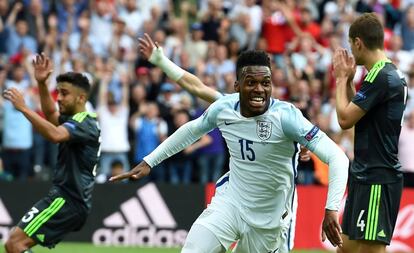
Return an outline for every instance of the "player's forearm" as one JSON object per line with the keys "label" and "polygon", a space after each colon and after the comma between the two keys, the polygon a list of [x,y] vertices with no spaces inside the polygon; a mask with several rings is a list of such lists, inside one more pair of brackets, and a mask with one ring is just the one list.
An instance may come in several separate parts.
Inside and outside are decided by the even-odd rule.
{"label": "player's forearm", "polygon": [[347,95],[348,101],[350,101],[351,102],[356,93],[356,90],[352,79],[349,79],[348,78],[346,87],[347,91]]}
{"label": "player's forearm", "polygon": [[198,124],[200,119],[196,119],[185,124],[164,141],[152,152],[148,156],[144,157],[144,161],[152,168],[160,163],[164,160],[179,152],[189,145],[193,143],[202,136],[206,132],[200,131]]}
{"label": "player's forearm", "polygon": [[49,119],[57,110],[54,102],[46,84],[44,83],[38,83],[39,93],[41,105],[41,108],[47,119],[48,118]]}
{"label": "player's forearm", "polygon": [[351,93],[349,90],[346,78],[337,78],[336,81],[336,108],[338,120],[341,126],[341,122],[346,121],[347,116],[346,109],[351,101],[352,97],[351,98],[349,97]]}
{"label": "player's forearm", "polygon": [[202,99],[208,102],[212,103],[218,99],[221,95],[219,92],[209,87],[202,83],[202,82],[199,78],[192,74],[188,72],[185,72],[182,78],[180,78],[177,82],[182,88],[186,90],[193,95]]}
{"label": "player's forearm", "polygon": [[44,119],[39,115],[35,112],[26,107],[26,108],[22,109],[21,111],[24,115],[32,124],[35,130],[39,133],[46,139],[50,141],[56,143],[58,140],[62,139],[60,137],[60,132],[59,132],[57,127],[50,122]]}
{"label": "player's forearm", "polygon": [[346,186],[348,175],[349,160],[348,159],[344,152],[340,149],[338,145],[332,141],[329,137],[324,134],[324,136],[320,140],[313,151],[322,161],[328,164],[329,168],[329,183],[327,201],[326,205],[326,209],[335,211],[339,210],[340,204],[344,194]]}
{"label": "player's forearm", "polygon": [[192,94],[205,100],[209,102],[214,102],[221,94],[210,88],[204,84],[202,82],[200,79],[188,72],[178,66],[169,59],[163,55],[162,48],[154,48],[150,58],[149,59],[150,62],[158,67],[171,79],[175,81],[183,88]]}

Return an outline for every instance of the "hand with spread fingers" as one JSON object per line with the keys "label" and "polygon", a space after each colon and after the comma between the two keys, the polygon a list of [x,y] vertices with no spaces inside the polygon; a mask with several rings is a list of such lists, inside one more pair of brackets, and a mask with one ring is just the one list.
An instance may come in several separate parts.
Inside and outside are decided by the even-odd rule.
{"label": "hand with spread fingers", "polygon": [[150,173],[151,167],[144,161],[143,161],[140,163],[131,170],[128,172],[126,172],[116,176],[110,178],[109,181],[113,182],[115,181],[119,181],[125,179],[129,179],[136,180],[148,175]]}
{"label": "hand with spread fingers", "polygon": [[163,52],[162,47],[157,43],[159,42],[153,42],[153,41],[149,35],[145,33],[143,38],[139,38],[139,43],[138,47],[141,54],[146,59],[152,63],[156,65],[158,65],[156,63],[160,61],[163,56]]}
{"label": "hand with spread fingers", "polygon": [[338,213],[337,211],[329,210],[325,210],[325,215],[322,226],[322,241],[324,241],[328,239],[334,247],[342,247],[343,241],[341,236],[342,232],[342,230],[338,220]]}
{"label": "hand with spread fingers", "polygon": [[34,60],[33,59],[34,74],[35,78],[39,84],[44,84],[49,77],[53,71],[53,65],[50,59],[43,53],[41,55],[37,54]]}
{"label": "hand with spread fingers", "polygon": [[4,98],[10,101],[16,109],[16,110],[21,111],[26,107],[26,104],[23,96],[21,92],[20,92],[15,88],[8,88],[10,89],[6,89],[3,93]]}

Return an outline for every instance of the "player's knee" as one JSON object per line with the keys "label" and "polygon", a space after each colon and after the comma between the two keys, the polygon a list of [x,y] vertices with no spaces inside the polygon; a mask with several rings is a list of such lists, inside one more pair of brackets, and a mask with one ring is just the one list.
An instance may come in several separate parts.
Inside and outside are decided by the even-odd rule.
{"label": "player's knee", "polygon": [[19,242],[15,239],[11,237],[6,241],[5,245],[5,252],[8,253],[22,253],[20,252],[19,251]]}
{"label": "player's knee", "polygon": [[20,234],[18,229],[14,228],[11,232],[9,237],[5,244],[6,253],[20,253],[25,252],[28,250],[30,250],[30,246],[28,242],[28,240],[27,242],[23,236],[22,238],[22,234]]}
{"label": "player's knee", "polygon": [[339,246],[336,250],[336,253],[346,253],[348,252],[344,249],[346,248],[339,248]]}
{"label": "player's knee", "polygon": [[225,250],[221,245],[217,245],[213,247],[210,244],[210,247],[206,245],[201,242],[197,243],[190,241],[186,241],[181,251],[181,253],[223,253],[226,251]]}
{"label": "player's knee", "polygon": [[10,247],[8,243],[8,241],[6,241],[6,243],[4,245],[5,253],[10,253],[10,251],[9,247]]}
{"label": "player's knee", "polygon": [[5,249],[6,253],[14,253],[14,249],[17,242],[15,238],[16,237],[11,235],[7,240],[4,246],[5,246]]}

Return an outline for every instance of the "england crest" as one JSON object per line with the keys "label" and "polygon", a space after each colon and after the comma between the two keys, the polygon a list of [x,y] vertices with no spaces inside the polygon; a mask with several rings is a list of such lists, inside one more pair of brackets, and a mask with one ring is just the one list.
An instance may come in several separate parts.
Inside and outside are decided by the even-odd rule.
{"label": "england crest", "polygon": [[256,130],[258,137],[262,140],[266,140],[270,138],[272,130],[272,123],[267,121],[257,121],[257,125]]}

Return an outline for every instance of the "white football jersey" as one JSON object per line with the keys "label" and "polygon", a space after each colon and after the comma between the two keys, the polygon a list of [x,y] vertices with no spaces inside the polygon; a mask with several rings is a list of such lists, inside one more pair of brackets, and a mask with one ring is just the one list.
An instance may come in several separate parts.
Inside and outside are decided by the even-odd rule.
{"label": "white football jersey", "polygon": [[241,210],[242,218],[251,226],[262,228],[274,228],[280,226],[282,217],[290,222],[292,203],[295,186],[293,181],[296,176],[297,158],[299,151],[299,143],[305,146],[312,151],[323,133],[306,119],[299,110],[289,103],[271,98],[268,110],[262,115],[247,118],[241,115],[240,111],[239,94],[235,93],[221,98],[212,104],[198,120],[198,125],[204,133],[218,127],[227,144],[230,155],[230,173],[228,187],[226,191],[232,204]]}

